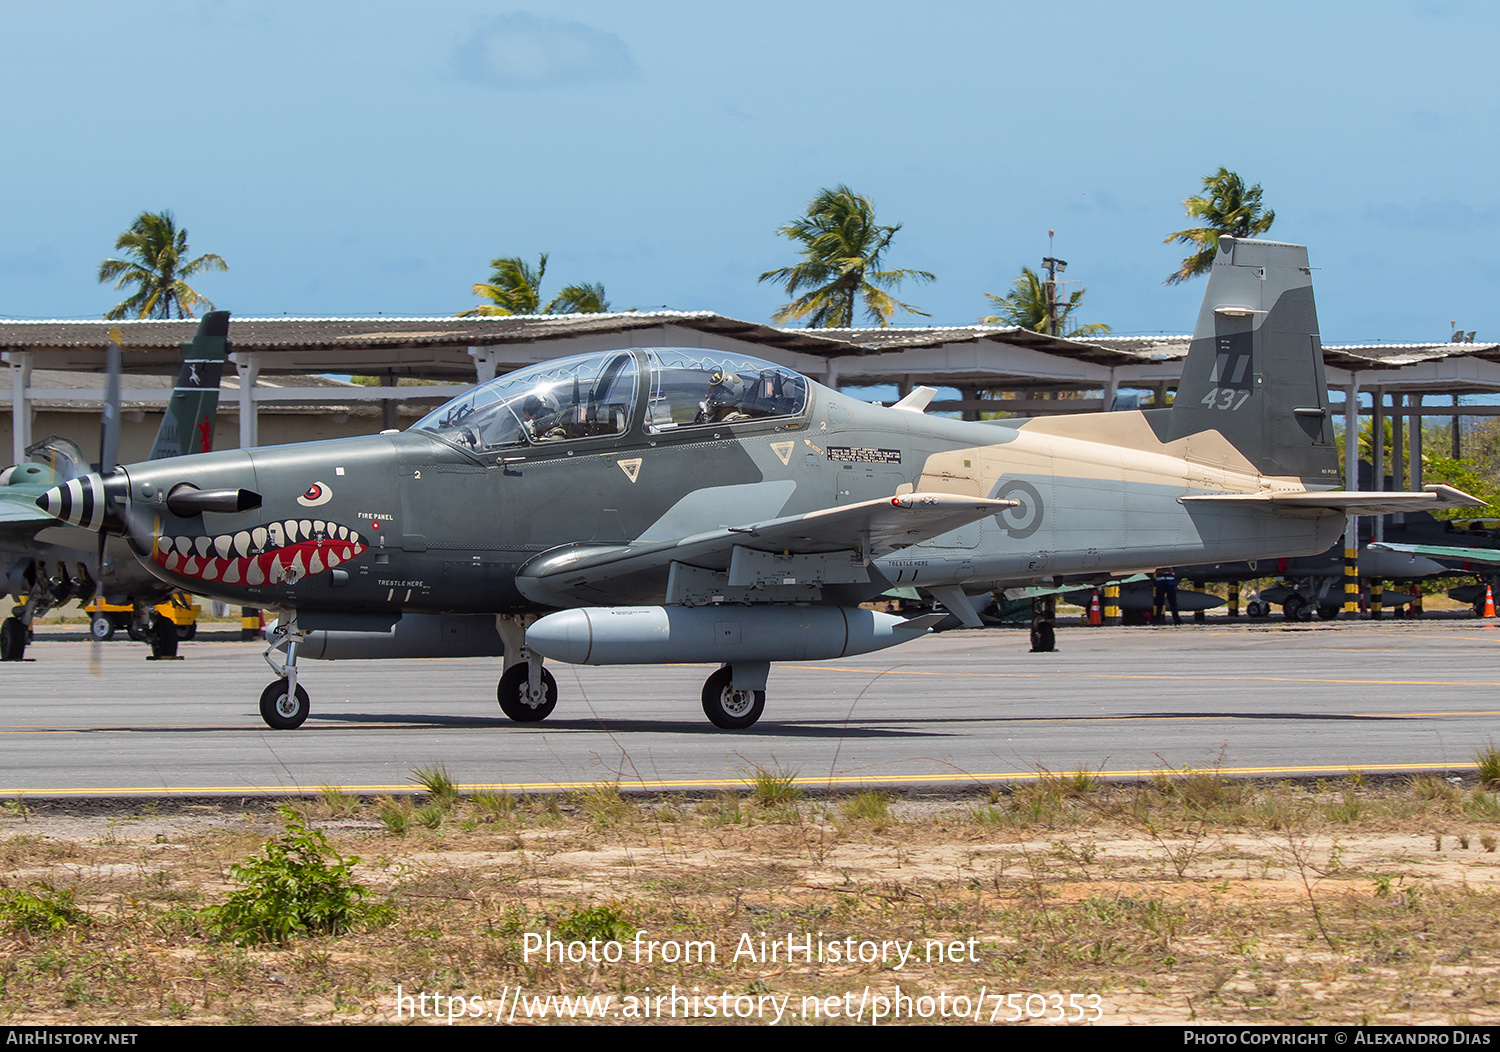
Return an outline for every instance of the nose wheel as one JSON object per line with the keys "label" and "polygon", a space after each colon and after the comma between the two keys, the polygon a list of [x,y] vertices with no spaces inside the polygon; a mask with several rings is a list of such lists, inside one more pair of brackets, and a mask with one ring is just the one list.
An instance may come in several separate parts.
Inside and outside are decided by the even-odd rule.
{"label": "nose wheel", "polygon": [[287,730],[299,728],[310,714],[310,699],[304,688],[299,685],[289,690],[287,679],[278,679],[267,686],[260,697],[260,712],[267,725],[273,729]]}

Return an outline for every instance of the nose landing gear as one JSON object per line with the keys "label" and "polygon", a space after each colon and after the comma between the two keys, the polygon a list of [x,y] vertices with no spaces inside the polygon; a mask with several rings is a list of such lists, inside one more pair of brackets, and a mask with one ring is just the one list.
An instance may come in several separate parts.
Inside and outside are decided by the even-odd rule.
{"label": "nose landing gear", "polygon": [[[287,730],[299,728],[310,714],[310,701],[307,691],[297,684],[296,656],[298,644],[306,637],[297,626],[296,610],[290,610],[285,612],[268,634],[268,647],[263,657],[279,678],[267,686],[260,697],[260,710],[263,719],[271,729]],[[286,653],[285,660],[279,663],[274,654],[283,648]]]}

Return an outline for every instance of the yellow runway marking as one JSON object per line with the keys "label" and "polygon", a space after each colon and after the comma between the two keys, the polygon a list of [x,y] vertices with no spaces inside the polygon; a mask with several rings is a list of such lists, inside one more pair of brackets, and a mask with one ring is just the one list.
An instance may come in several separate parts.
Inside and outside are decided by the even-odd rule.
{"label": "yellow runway marking", "polygon": [[[422,792],[410,783],[395,784],[330,786],[324,783],[307,786],[207,786],[172,788],[0,788],[0,796],[118,796],[259,795],[274,796],[319,794],[330,788],[350,793],[375,794]],[[1282,766],[1089,770],[1091,776],[1104,779],[1129,779],[1202,774],[1235,777],[1281,777],[1291,775],[1345,775],[1355,771],[1364,773],[1473,770],[1477,764],[1460,762],[1443,764],[1350,764]],[[974,786],[999,782],[1033,782],[1063,773],[1031,770],[954,774],[893,774],[889,776],[802,776],[792,779],[796,785],[812,788],[853,788],[894,783],[931,785]],[[457,786],[460,792],[551,792],[572,791],[607,784],[625,791],[746,788],[754,784],[750,777],[707,779],[600,780],[477,784]]]}

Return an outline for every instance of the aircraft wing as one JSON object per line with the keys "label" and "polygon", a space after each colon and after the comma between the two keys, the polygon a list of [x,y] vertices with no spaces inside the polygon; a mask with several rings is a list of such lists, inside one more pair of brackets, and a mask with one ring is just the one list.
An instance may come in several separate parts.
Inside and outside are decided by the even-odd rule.
{"label": "aircraft wing", "polygon": [[1373,550],[1424,556],[1431,558],[1496,565],[1500,563],[1500,549],[1401,544],[1380,542],[1372,542],[1366,546]]}
{"label": "aircraft wing", "polygon": [[42,510],[36,505],[34,496],[27,496],[20,500],[8,499],[0,500],[0,523],[54,523],[58,521],[51,514]]}
{"label": "aircraft wing", "polygon": [[570,545],[537,555],[517,572],[517,588],[532,601],[561,607],[638,601],[648,579],[659,588],[661,575],[674,563],[715,571],[728,570],[736,548],[788,555],[821,555],[860,550],[868,560],[951,531],[1014,506],[1019,502],[935,493],[911,493],[705,532],[669,541],[615,545]]}
{"label": "aircraft wing", "polygon": [[1380,515],[1423,510],[1427,511],[1484,506],[1487,502],[1449,486],[1437,484],[1424,486],[1423,492],[1335,491],[1314,491],[1285,493],[1217,494],[1185,496],[1179,499],[1184,505],[1259,504],[1273,511],[1336,511],[1344,514],[1367,515]]}

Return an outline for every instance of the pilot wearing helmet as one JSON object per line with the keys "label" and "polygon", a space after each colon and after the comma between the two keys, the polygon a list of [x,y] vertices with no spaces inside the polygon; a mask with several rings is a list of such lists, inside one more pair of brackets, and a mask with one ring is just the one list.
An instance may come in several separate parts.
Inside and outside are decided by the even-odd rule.
{"label": "pilot wearing helmet", "polygon": [[527,438],[533,442],[557,440],[568,436],[558,420],[558,408],[549,396],[530,394],[524,398],[521,408],[522,423]]}
{"label": "pilot wearing helmet", "polygon": [[721,366],[713,369],[709,377],[709,387],[706,398],[701,404],[694,423],[715,423],[741,420],[747,417],[742,405],[747,385],[738,375]]}

